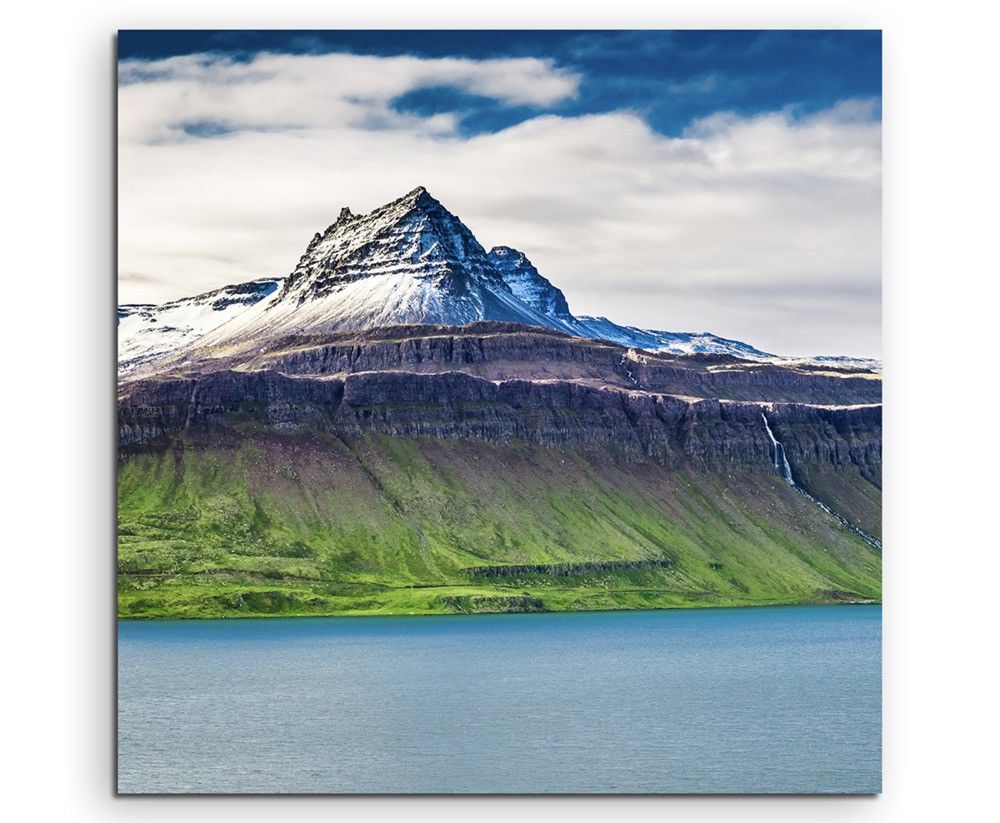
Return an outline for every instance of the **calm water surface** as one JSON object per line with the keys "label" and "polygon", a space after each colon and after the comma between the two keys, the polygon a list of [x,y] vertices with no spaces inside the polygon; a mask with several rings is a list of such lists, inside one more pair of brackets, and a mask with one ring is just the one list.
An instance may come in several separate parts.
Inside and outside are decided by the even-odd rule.
{"label": "calm water surface", "polygon": [[878,792],[881,785],[881,609],[877,605],[642,612],[435,617],[119,622],[119,787],[122,792],[350,792]]}

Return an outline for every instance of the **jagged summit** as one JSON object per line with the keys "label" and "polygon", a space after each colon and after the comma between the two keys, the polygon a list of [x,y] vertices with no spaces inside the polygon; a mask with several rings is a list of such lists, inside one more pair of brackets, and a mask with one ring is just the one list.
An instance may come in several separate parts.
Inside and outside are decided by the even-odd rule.
{"label": "jagged summit", "polygon": [[429,194],[428,190],[423,185],[419,185],[403,196],[398,200],[404,200],[411,199],[416,200],[426,195],[429,198],[435,202],[439,202]]}
{"label": "jagged summit", "polygon": [[348,206],[342,208],[338,219],[312,241],[296,267],[286,280],[281,297],[295,295],[300,304],[311,296],[322,296],[358,279],[391,275],[408,275],[414,278],[441,278],[443,286],[458,295],[467,291],[469,277],[479,277],[497,284],[498,279],[486,258],[485,252],[464,224],[421,186],[401,197],[366,214],[355,215]]}
{"label": "jagged summit", "polygon": [[387,325],[422,323],[461,325],[483,319],[549,326],[544,315],[518,298],[470,230],[422,186],[366,214],[357,215],[345,206],[337,220],[314,238],[275,296],[257,306],[237,323],[218,328],[204,342],[213,345],[290,333],[349,331]]}

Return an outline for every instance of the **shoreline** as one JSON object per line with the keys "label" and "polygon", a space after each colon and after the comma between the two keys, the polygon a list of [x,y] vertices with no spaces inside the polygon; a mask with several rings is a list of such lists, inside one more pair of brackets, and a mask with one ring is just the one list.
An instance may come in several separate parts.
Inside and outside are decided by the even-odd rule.
{"label": "shoreline", "polygon": [[676,612],[790,608],[869,606],[883,606],[883,600],[858,599],[775,603],[668,606],[653,608],[546,610],[515,612],[431,612],[409,613],[333,613],[329,614],[291,613],[258,614],[248,615],[162,616],[152,617],[115,615],[116,623],[184,622],[199,623],[210,621],[270,621],[280,619],[298,620],[303,619],[333,620],[359,618],[397,618],[514,617],[548,615]]}

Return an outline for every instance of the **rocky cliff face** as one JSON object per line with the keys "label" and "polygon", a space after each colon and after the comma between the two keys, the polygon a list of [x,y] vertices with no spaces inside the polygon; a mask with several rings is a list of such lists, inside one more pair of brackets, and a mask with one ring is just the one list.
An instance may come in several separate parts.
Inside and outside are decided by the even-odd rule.
{"label": "rocky cliff face", "polygon": [[[881,406],[854,402],[860,397],[877,396],[878,381],[776,369],[737,370],[730,362],[713,372],[711,362],[642,364],[629,361],[627,350],[550,334],[526,333],[512,326],[488,335],[478,328],[466,334],[428,335],[426,329],[382,329],[371,341],[291,342],[288,348],[257,355],[234,368],[125,383],[120,395],[120,443],[124,451],[157,447],[184,433],[261,426],[276,430],[313,429],[344,437],[373,432],[396,437],[463,438],[554,447],[570,445],[649,457],[670,466],[772,471],[772,447],[761,417],[765,412],[793,467],[855,468],[874,480],[881,477]],[[830,407],[786,399],[793,394],[838,394],[852,402]],[[519,369],[534,376],[496,378],[497,372],[514,373]],[[736,400],[719,397],[721,390],[745,395]],[[560,369],[575,376],[551,376]]]}
{"label": "rocky cliff face", "polygon": [[811,465],[841,467],[851,465],[881,471],[881,405],[842,407],[809,406],[798,404],[775,404],[768,411],[768,418],[776,436],[782,443],[791,465],[806,466]]}
{"label": "rocky cliff face", "polygon": [[198,368],[268,370],[296,376],[339,376],[368,371],[402,371],[420,373],[460,371],[492,380],[524,379],[581,381],[595,385],[698,398],[842,405],[881,403],[881,381],[876,374],[863,371],[756,363],[725,356],[677,356],[628,349],[606,341],[581,339],[549,329],[483,321],[460,328],[446,326],[389,327],[362,333],[293,336],[274,341],[262,347],[248,346],[200,364]]}

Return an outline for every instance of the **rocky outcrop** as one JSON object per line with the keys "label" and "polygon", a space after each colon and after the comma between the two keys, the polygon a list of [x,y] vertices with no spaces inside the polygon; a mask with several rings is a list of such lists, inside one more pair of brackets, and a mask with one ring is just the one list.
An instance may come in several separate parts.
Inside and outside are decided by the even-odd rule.
{"label": "rocky outcrop", "polygon": [[830,408],[792,404],[777,404],[768,412],[768,419],[792,466],[827,466],[840,467],[852,465],[881,472],[881,421],[882,409],[880,405]]}
{"label": "rocky outcrop", "polygon": [[441,598],[441,602],[449,611],[459,613],[516,613],[539,612],[548,611],[542,598],[526,595],[488,596],[463,596],[459,597],[447,596]]}
{"label": "rocky outcrop", "polygon": [[482,322],[459,329],[445,326],[412,326],[383,328],[376,333],[291,337],[228,359],[223,365],[276,371],[286,374],[306,376],[338,376],[371,371],[443,372],[458,370],[496,381],[515,378],[576,380],[645,391],[694,397],[765,402],[788,402],[843,405],[881,402],[881,380],[868,372],[837,371],[757,363],[724,356],[680,356],[638,352],[604,341],[581,339],[555,331],[512,324]]}
{"label": "rocky outcrop", "polygon": [[254,372],[225,371],[193,377],[139,381],[124,386],[119,405],[120,445],[124,451],[155,447],[188,430],[231,429],[245,425],[284,429],[314,428],[334,435],[384,434],[395,437],[471,438],[496,443],[523,443],[551,447],[569,445],[650,457],[669,465],[772,470],[772,448],[761,417],[765,408],[777,437],[782,440],[792,465],[823,464],[837,469],[854,466],[870,472],[880,471],[881,414],[878,406],[827,408],[791,403],[770,404],[679,397],[667,394],[559,380],[490,380],[456,371],[427,374],[395,371],[353,373],[342,379],[292,376],[270,371]]}
{"label": "rocky outcrop", "polygon": [[466,575],[473,578],[497,579],[502,578],[519,578],[543,576],[556,577],[570,577],[603,574],[609,572],[638,571],[662,568],[672,568],[676,563],[671,559],[598,561],[582,563],[527,564],[514,565],[510,564],[469,567],[463,570]]}
{"label": "rocky outcrop", "polygon": [[137,381],[126,385],[119,397],[119,447],[124,450],[162,444],[179,433],[194,428],[230,427],[241,422],[254,422],[273,429],[298,428],[311,424],[323,427],[331,410],[339,406],[345,388],[342,380],[299,380],[272,372],[216,372],[211,374],[176,379]]}
{"label": "rocky outcrop", "polygon": [[515,296],[543,315],[558,318],[567,323],[575,322],[563,292],[541,275],[524,253],[505,246],[497,246],[490,250],[488,259]]}
{"label": "rocky outcrop", "polygon": [[[868,373],[843,373],[748,362],[725,356],[710,358],[702,356],[669,359],[644,354],[636,355],[634,365],[628,364],[638,387],[649,390],[723,399],[771,402],[791,402],[817,404],[877,404],[881,402],[881,380]],[[697,361],[708,362],[707,366],[698,368]]]}

